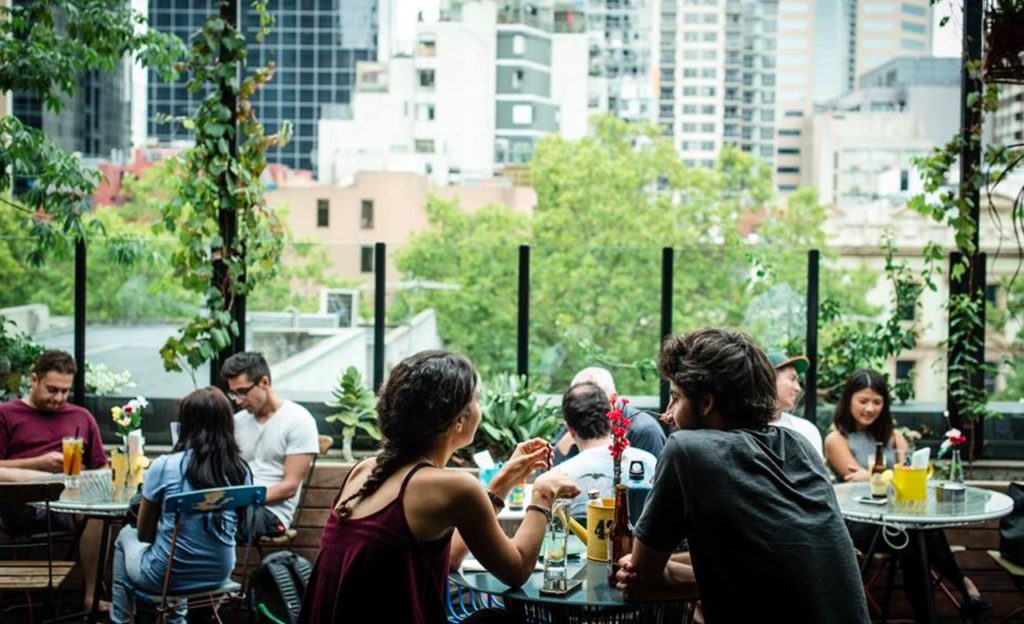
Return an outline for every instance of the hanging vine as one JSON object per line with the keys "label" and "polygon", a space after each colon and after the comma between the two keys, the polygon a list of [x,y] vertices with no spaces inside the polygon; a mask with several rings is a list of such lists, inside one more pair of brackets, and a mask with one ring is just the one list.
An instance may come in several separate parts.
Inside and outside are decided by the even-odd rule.
{"label": "hanging vine", "polygon": [[[291,127],[286,123],[276,135],[266,136],[249,100],[274,74],[273,62],[250,73],[240,82],[237,68],[246,59],[246,42],[238,27],[219,14],[208,17],[201,30],[191,37],[191,56],[183,68],[190,76],[185,88],[191,93],[206,93],[192,117],[181,122],[195,134],[195,145],[181,156],[180,183],[175,197],[162,208],[162,221],[155,230],[176,233],[181,247],[171,255],[171,265],[185,287],[204,296],[206,310],[190,319],[160,350],[165,369],[173,371],[188,369],[190,373],[230,345],[240,331],[232,316],[237,297],[246,295],[276,275],[284,244],[284,226],[266,203],[260,177],[266,166],[267,148],[284,144],[290,139]],[[264,0],[251,4],[261,20],[255,40],[262,43],[272,22]],[[236,214],[237,232],[229,241],[223,237],[220,217],[226,210]],[[215,261],[225,270],[215,272]],[[234,101],[234,111],[224,103]]]}
{"label": "hanging vine", "polygon": [[[1004,226],[992,198],[992,189],[1005,180],[1024,158],[1024,144],[985,145],[980,166],[959,181],[959,187],[953,188],[947,183],[964,147],[977,149],[984,145],[984,118],[997,110],[999,103],[999,82],[1024,82],[1020,60],[1024,49],[1024,39],[1019,36],[1020,19],[1024,16],[1024,0],[995,0],[987,7],[985,49],[982,60],[965,62],[965,69],[971,78],[979,82],[981,89],[967,95],[966,106],[973,109],[975,123],[929,154],[913,159],[923,181],[924,193],[911,199],[910,206],[922,214],[950,228],[961,253],[961,260],[952,266],[950,280],[966,279],[975,293],[951,294],[947,306],[950,322],[950,332],[944,345],[963,345],[952,350],[948,366],[949,392],[967,427],[972,427],[986,418],[999,415],[989,408],[986,392],[970,382],[992,372],[986,363],[972,354],[983,352],[985,323],[983,285],[971,282],[972,259],[978,250],[974,242],[978,225],[972,214],[972,199],[977,192],[987,199],[987,211],[998,232],[1002,235]],[[1024,213],[1022,209],[1023,190],[1016,195],[1011,212],[1011,221],[1018,249],[1024,249]],[[973,442],[969,451],[972,459],[975,451]]]}

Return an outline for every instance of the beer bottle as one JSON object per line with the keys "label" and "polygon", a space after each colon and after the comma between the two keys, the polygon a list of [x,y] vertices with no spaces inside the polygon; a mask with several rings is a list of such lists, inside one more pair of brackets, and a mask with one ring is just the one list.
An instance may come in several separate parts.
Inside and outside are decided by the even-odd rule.
{"label": "beer bottle", "polygon": [[887,484],[882,476],[885,470],[884,455],[884,448],[882,443],[877,443],[874,463],[871,469],[870,483],[871,493],[873,498],[883,499],[887,497]]}
{"label": "beer bottle", "polygon": [[626,485],[621,483],[615,485],[615,501],[613,521],[608,540],[609,558],[609,585],[614,586],[616,581],[615,577],[619,567],[619,560],[624,556],[632,552],[633,535],[629,524],[628,489]]}

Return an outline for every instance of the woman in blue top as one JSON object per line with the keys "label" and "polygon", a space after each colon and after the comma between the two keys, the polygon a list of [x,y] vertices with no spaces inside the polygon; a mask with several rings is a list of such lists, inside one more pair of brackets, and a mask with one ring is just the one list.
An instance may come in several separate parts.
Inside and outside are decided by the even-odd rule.
{"label": "woman in blue top", "polygon": [[[162,509],[166,496],[203,489],[250,484],[251,475],[235,441],[233,415],[230,403],[222,391],[213,386],[191,392],[179,405],[180,437],[172,453],[156,459],[146,473],[142,490],[143,498],[138,516],[138,528],[127,526],[119,533],[114,552],[112,621],[117,624],[130,622],[133,610],[132,597],[135,587],[151,594],[160,594],[167,566],[174,523],[174,515]],[[236,513],[232,512],[188,515],[182,521],[176,544],[169,593],[184,593],[220,587],[227,580],[235,562]],[[168,623],[185,622],[185,609],[169,614]]]}

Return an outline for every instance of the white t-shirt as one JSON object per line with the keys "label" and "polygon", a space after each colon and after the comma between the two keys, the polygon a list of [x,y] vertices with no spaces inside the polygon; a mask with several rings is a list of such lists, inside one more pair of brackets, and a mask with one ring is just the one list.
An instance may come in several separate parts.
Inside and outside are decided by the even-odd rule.
{"label": "white t-shirt", "polygon": [[[258,423],[253,415],[245,409],[234,414],[236,439],[243,457],[249,465],[253,473],[253,484],[271,487],[281,482],[284,477],[285,456],[300,454],[316,455],[319,451],[317,426],[315,420],[308,410],[294,402],[286,400],[276,412],[262,424]],[[290,526],[301,492],[301,484],[294,495],[288,499],[266,507],[286,525]]]}
{"label": "white t-shirt", "polygon": [[[579,487],[581,493],[572,500],[571,515],[582,516],[586,514],[587,492],[596,488],[603,499],[613,497],[613,472],[614,468],[609,449],[605,444],[582,451],[558,465],[557,469],[566,473]],[[651,485],[657,460],[653,454],[637,448],[627,446],[620,461],[622,483],[628,482],[629,465],[633,461],[638,460],[644,462],[644,483]]]}
{"label": "white t-shirt", "polygon": [[823,450],[822,435],[815,425],[807,420],[782,411],[781,417],[770,424],[786,428],[801,434],[812,446],[817,452],[824,460]]}

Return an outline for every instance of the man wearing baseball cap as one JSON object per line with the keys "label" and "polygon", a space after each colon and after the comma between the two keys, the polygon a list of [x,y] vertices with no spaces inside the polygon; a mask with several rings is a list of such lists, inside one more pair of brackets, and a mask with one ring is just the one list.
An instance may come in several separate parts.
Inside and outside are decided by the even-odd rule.
{"label": "man wearing baseball cap", "polygon": [[787,356],[783,351],[767,351],[767,358],[776,371],[776,381],[777,399],[775,416],[769,424],[790,429],[802,435],[824,460],[822,438],[821,434],[814,423],[789,413],[795,406],[801,389],[799,381],[799,376],[805,373],[809,365],[809,360],[803,355]]}

